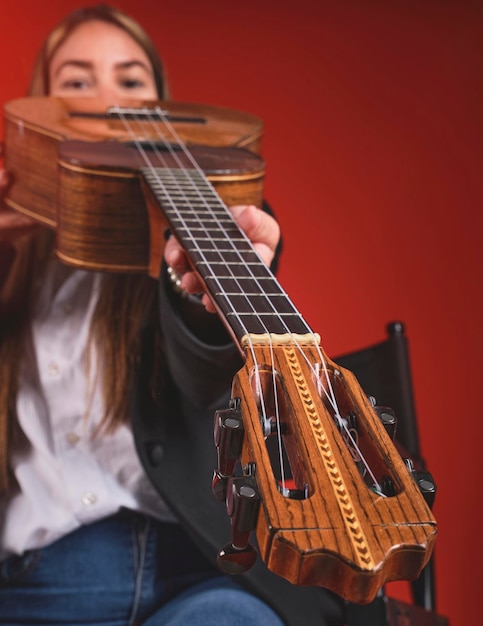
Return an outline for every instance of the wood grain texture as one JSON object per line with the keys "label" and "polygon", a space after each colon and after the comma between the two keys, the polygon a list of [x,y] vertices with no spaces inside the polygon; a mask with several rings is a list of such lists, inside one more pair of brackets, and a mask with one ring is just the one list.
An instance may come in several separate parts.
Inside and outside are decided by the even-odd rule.
{"label": "wood grain texture", "polygon": [[[146,121],[130,120],[130,134],[120,120],[100,118],[97,103],[91,99],[66,100],[45,97],[18,99],[5,104],[5,163],[14,180],[5,201],[8,206],[57,231],[57,255],[64,263],[84,269],[115,272],[145,272],[158,277],[164,244],[164,232],[168,224],[140,170],[147,167],[146,154],[151,167],[180,167],[166,149],[166,145],[177,151],[184,142],[190,146],[190,152],[227,205],[240,204],[262,204],[264,165],[258,153],[264,128],[261,120],[254,116],[225,108],[167,102],[149,103],[151,108],[160,107],[170,118],[169,124],[154,120],[152,114]],[[126,102],[126,105],[143,107],[148,103]],[[185,157],[183,164],[187,167],[192,165]],[[140,152],[138,142],[146,153]]]}
{"label": "wood grain texture", "polygon": [[[240,397],[246,436],[242,464],[255,463],[257,483],[261,493],[263,505],[257,528],[257,538],[262,556],[269,568],[296,584],[325,586],[353,602],[366,603],[373,599],[386,581],[415,579],[430,557],[436,535],[436,523],[417,486],[352,374],[326,359],[341,416],[349,409],[357,414],[359,441],[378,479],[390,477],[395,486],[395,495],[386,497],[374,492],[364,480],[356,463],[314,381],[314,372],[321,355],[315,344],[283,341],[278,343],[275,336],[270,342],[263,340],[247,349],[247,363],[235,380],[233,394]],[[296,452],[308,475],[308,498],[290,499],[281,494],[272,471],[261,423],[259,397],[254,381],[261,363],[266,370],[274,371],[280,380],[278,404],[287,434],[296,440]],[[261,388],[266,399],[272,394],[268,376]]]}

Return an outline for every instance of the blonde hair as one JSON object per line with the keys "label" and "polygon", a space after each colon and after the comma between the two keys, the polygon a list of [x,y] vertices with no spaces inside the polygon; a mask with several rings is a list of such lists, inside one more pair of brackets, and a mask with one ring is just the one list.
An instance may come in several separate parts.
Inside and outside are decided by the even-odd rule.
{"label": "blonde hair", "polygon": [[[154,396],[159,396],[162,379],[162,353],[160,333],[156,320],[158,283],[145,275],[105,274],[99,299],[92,319],[90,337],[95,342],[102,365],[102,384],[105,412],[102,422],[103,430],[111,432],[120,424],[129,421],[129,397],[132,390],[133,376],[140,363],[142,334],[148,328],[155,334],[150,346],[154,351],[151,385]],[[23,237],[16,244],[16,257],[0,297],[0,493],[8,488],[8,447],[16,434],[16,399],[18,391],[18,381],[26,334],[30,320],[36,280],[44,273],[46,263],[54,248],[54,232],[42,229],[35,234]],[[168,93],[162,63],[151,40],[137,22],[117,9],[104,4],[76,10],[65,17],[48,35],[36,59],[28,95],[49,95],[49,64],[57,49],[79,25],[89,20],[102,20],[116,25],[124,30],[143,48],[151,62],[159,97],[166,100]]]}

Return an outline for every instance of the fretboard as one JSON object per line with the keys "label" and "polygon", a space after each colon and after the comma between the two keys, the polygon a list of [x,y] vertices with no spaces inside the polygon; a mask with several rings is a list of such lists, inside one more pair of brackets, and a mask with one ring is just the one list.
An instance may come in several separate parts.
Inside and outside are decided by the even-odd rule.
{"label": "fretboard", "polygon": [[273,274],[260,258],[249,241],[237,226],[230,213],[202,171],[195,169],[156,168],[143,170],[143,175],[156,198],[173,232],[187,253],[194,267],[202,278],[211,296],[239,341],[247,334],[305,334],[311,331]]}

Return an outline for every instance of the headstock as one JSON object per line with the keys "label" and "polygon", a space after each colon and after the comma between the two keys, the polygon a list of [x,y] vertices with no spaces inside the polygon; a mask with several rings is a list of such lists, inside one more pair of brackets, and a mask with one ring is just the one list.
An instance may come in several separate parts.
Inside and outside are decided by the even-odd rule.
{"label": "headstock", "polygon": [[[366,603],[372,600],[385,582],[398,579],[409,580],[415,579],[430,557],[436,533],[435,520],[418,486],[387,432],[394,426],[390,413],[384,410],[380,417],[353,375],[328,359],[318,344],[318,336],[252,335],[245,339],[246,363],[234,380],[232,405],[228,412],[219,412],[216,417],[215,438],[219,452],[220,466],[214,480],[214,490],[221,494],[225,485],[235,539],[222,553],[219,560],[229,562],[226,569],[233,570],[238,551],[242,570],[252,559],[245,521],[257,517],[255,528],[259,553],[269,569],[295,584],[327,587],[352,602]],[[255,494],[245,501],[236,483],[247,479]],[[240,543],[239,515],[244,521],[244,547]],[[259,497],[260,511],[254,513],[250,507]],[[229,478],[230,474],[240,474],[241,478]]]}

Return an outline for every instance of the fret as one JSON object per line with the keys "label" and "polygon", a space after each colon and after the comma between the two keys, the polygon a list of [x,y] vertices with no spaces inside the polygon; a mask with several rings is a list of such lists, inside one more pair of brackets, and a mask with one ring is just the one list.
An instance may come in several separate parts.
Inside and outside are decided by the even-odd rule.
{"label": "fret", "polygon": [[234,221],[231,215],[227,211],[225,207],[220,207],[219,204],[215,206],[209,205],[208,203],[204,203],[202,208],[198,210],[194,213],[190,205],[184,210],[177,207],[175,211],[171,210],[172,216],[173,218],[186,219],[200,219],[213,217],[216,222],[218,220],[233,223]]}
{"label": "fret", "polygon": [[272,333],[278,335],[292,334],[299,335],[303,335],[311,332],[307,325],[300,316],[294,316],[283,317],[275,314],[271,315],[261,316],[254,314],[241,315],[237,313],[227,312],[226,315],[227,320],[234,331],[237,337],[242,337],[247,334],[254,334],[258,335],[268,333]]}
{"label": "fret", "polygon": [[213,210],[205,204],[201,205],[197,205],[193,203],[183,206],[179,203],[172,207],[168,206],[160,200],[160,204],[168,215],[170,219],[180,225],[189,222],[199,225],[205,223],[205,219],[211,224],[217,224],[221,227],[226,227],[232,225],[236,226],[235,222],[230,214],[217,212]]}
{"label": "fret", "polygon": [[[240,296],[240,292],[230,292],[220,291],[213,294],[221,299],[222,297],[231,298],[235,298]],[[263,296],[267,298],[281,298],[285,299],[286,295],[284,293],[280,293],[272,292],[274,293],[264,292]],[[251,292],[244,290],[243,295],[247,298],[257,297],[261,296],[260,292],[255,291]]]}
{"label": "fret", "polygon": [[[219,236],[226,237],[228,235],[236,237],[240,237],[239,229],[233,221],[230,216],[224,219],[214,218],[206,214],[198,213],[195,216],[191,215],[182,216],[184,215],[169,216],[172,225],[181,231],[182,230],[188,234],[202,232],[209,233],[211,237]],[[169,210],[165,213],[169,214]]]}
{"label": "fret", "polygon": [[159,182],[154,181],[151,185],[151,189],[158,191],[162,195],[169,196],[192,197],[196,198],[206,196],[205,190],[199,189],[193,189],[193,184],[190,180],[189,186],[177,183],[175,184],[170,184],[165,181]]}
{"label": "fret", "polygon": [[168,181],[177,179],[183,181],[187,179],[191,180],[204,182],[206,179],[203,172],[192,167],[187,166],[183,163],[178,167],[156,167],[143,170],[143,174],[147,175],[150,180],[159,180]]}
{"label": "fret", "polygon": [[183,228],[176,228],[176,232],[179,238],[186,242],[187,246],[191,241],[194,249],[200,249],[201,243],[208,245],[213,250],[216,246],[228,241],[228,246],[225,245],[223,249],[243,249],[247,251],[252,249],[249,241],[241,236],[238,228],[236,231],[236,237],[231,237],[232,230],[216,230],[214,234],[207,229],[202,229],[198,228],[190,229],[182,227]]}
{"label": "fret", "polygon": [[183,230],[189,234],[192,233],[203,232],[205,233],[210,232],[212,238],[218,234],[224,236],[225,239],[227,235],[239,236],[240,234],[239,230],[232,219],[221,220],[207,216],[200,215],[196,215],[196,217],[189,216],[189,217],[178,216],[171,218],[171,223],[181,231]]}
{"label": "fret", "polygon": [[[254,281],[250,284],[244,283],[237,285],[238,289],[230,291],[224,289],[226,280],[221,279],[217,279],[216,287],[213,291],[213,295],[217,297],[217,303],[226,302],[227,310],[232,310],[242,312],[254,312],[262,314],[267,312],[276,313],[283,315],[289,314],[299,316],[298,312],[283,292],[274,292],[271,294],[265,290],[257,289]],[[244,288],[247,284],[248,289]]]}
{"label": "fret", "polygon": [[[267,276],[257,278],[255,283],[253,277],[247,276],[236,278],[231,275],[224,277],[210,275],[206,275],[204,279],[210,289],[210,293],[216,294],[220,292],[226,293],[237,294],[243,293],[246,295],[253,293],[258,294],[263,293],[267,296],[272,295],[287,298],[287,296],[273,276],[267,274]],[[253,284],[249,285],[249,280]]]}
{"label": "fret", "polygon": [[236,229],[236,225],[231,215],[227,215],[226,212],[222,213],[217,213],[214,211],[198,211],[193,216],[193,207],[190,206],[188,211],[184,212],[177,210],[176,214],[172,214],[171,219],[175,222],[182,224],[187,223],[202,224],[209,223],[225,225],[233,225]]}
{"label": "fret", "polygon": [[263,276],[264,267],[259,267],[261,263],[258,257],[255,257],[247,251],[238,252],[240,251],[210,250],[202,252],[197,249],[192,249],[187,246],[186,250],[199,271],[204,267],[211,267],[213,272],[220,275],[217,268],[221,265],[230,268],[234,275],[243,276],[247,275],[257,277]]}
{"label": "fret", "polygon": [[176,198],[179,210],[181,213],[184,208],[188,214],[190,211],[190,206],[192,202],[197,202],[200,206],[200,210],[205,210],[211,214],[225,215],[223,203],[220,207],[220,198],[210,197],[207,196],[205,191],[200,189],[199,193],[191,196],[182,191],[176,192],[172,192],[168,190],[168,193],[162,193],[156,194],[159,196],[160,200],[164,198],[170,201],[174,198]]}
{"label": "fret", "polygon": [[[192,241],[197,244],[200,244],[192,248],[201,252],[206,251],[212,251],[213,249],[230,250],[238,250],[245,245],[244,252],[248,253],[249,252],[256,256],[256,252],[251,249],[249,243],[245,238],[231,238],[227,241],[226,237],[209,237],[199,236],[191,237],[187,236],[185,242]],[[196,234],[197,230],[206,234],[206,230],[196,229],[191,229],[190,234]],[[215,244],[205,248],[201,247],[202,242],[204,244]]]}
{"label": "fret", "polygon": [[[248,240],[241,236],[239,230],[216,229],[213,231],[209,231],[208,228],[189,228],[183,226],[175,229],[179,237],[183,236],[186,241],[203,242],[210,242],[217,245],[229,238],[232,250],[235,246],[235,244],[242,245],[247,249],[251,249],[251,246]],[[231,237],[232,233],[238,235]]]}
{"label": "fret", "polygon": [[[248,280],[252,281],[256,280],[257,283],[261,283],[270,282],[274,280],[270,275],[264,276],[259,276],[255,277],[251,275],[241,275],[240,272],[237,276],[231,271],[227,271],[223,276],[221,272],[209,274],[205,272],[204,279],[209,281],[212,280],[221,281],[225,282],[227,279],[231,279],[234,281],[243,281]],[[223,265],[220,266],[223,267]]]}
{"label": "fret", "polygon": [[187,251],[196,263],[221,263],[229,265],[235,265],[241,263],[245,265],[263,265],[258,255],[252,250],[247,248],[230,246],[230,242],[223,242],[219,241],[219,247],[212,245],[205,247],[194,245],[190,245],[191,242],[184,242]]}
{"label": "fret", "polygon": [[157,177],[151,177],[150,182],[154,188],[174,190],[183,189],[186,193],[199,194],[201,189],[206,190],[213,198],[217,194],[215,194],[205,186],[206,180],[198,179],[200,180],[194,180],[190,177],[183,179],[173,179],[167,178],[162,174]]}
{"label": "fret", "polygon": [[184,192],[179,192],[171,191],[173,192],[165,193],[157,192],[156,195],[161,204],[167,204],[167,206],[174,205],[180,211],[184,209],[189,210],[195,206],[199,209],[202,210],[206,208],[216,208],[216,203],[205,196],[197,195],[190,195]]}
{"label": "fret", "polygon": [[249,318],[253,317],[260,318],[267,318],[276,317],[277,319],[281,319],[285,318],[285,321],[291,320],[294,321],[294,320],[299,321],[301,317],[292,313],[288,313],[269,311],[262,312],[258,311],[257,312],[251,311],[246,312],[240,311],[231,311],[227,313],[227,316],[235,316],[239,318],[243,318],[244,317]]}
{"label": "fret", "polygon": [[219,303],[224,302],[226,303],[227,309],[241,314],[248,313],[252,314],[256,312],[259,315],[278,313],[282,315],[288,314],[293,315],[293,313],[283,312],[284,301],[283,303],[279,298],[279,304],[281,304],[281,311],[277,310],[276,302],[267,297],[266,294],[256,293],[250,297],[246,294],[239,293],[230,296],[226,293],[222,292],[218,292],[218,298]]}
{"label": "fret", "polygon": [[198,262],[195,262],[197,269],[203,277],[204,279],[208,279],[212,276],[216,278],[232,278],[239,280],[249,279],[253,281],[265,278],[265,274],[267,270],[264,265],[260,263],[251,265],[248,267],[241,264],[240,261],[234,263],[214,262],[206,263],[202,261]]}

